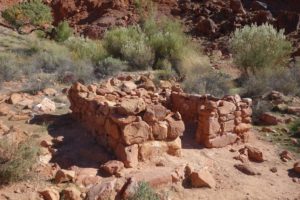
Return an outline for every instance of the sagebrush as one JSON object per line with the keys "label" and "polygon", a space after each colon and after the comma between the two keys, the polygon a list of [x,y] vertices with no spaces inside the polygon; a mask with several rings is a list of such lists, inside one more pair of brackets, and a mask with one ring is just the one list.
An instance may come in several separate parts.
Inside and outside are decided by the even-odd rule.
{"label": "sagebrush", "polygon": [[281,67],[285,67],[290,57],[292,49],[291,43],[287,40],[283,30],[277,31],[273,26],[269,24],[264,24],[258,27],[255,23],[251,25],[247,25],[240,29],[237,29],[233,34],[230,41],[230,46],[236,66],[242,70],[243,74],[247,76],[251,74],[257,74],[261,70],[268,68],[273,69]]}

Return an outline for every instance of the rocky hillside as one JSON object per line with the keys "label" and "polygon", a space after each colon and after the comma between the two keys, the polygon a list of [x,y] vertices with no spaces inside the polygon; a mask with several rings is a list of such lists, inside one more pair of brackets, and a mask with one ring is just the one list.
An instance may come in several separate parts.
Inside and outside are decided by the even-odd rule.
{"label": "rocky hillside", "polygon": [[[185,26],[187,32],[191,33],[194,37],[200,37],[214,42],[207,45],[210,49],[223,49],[226,44],[223,37],[228,35],[236,28],[247,24],[258,23],[256,24],[268,23],[272,24],[279,29],[285,29],[285,33],[288,34],[295,44],[295,56],[300,54],[299,45],[296,44],[299,39],[300,9],[300,4],[295,0],[282,1],[278,0],[274,1],[268,0],[255,1],[251,0],[191,0],[154,0],[158,13],[158,19],[164,15],[180,19]],[[91,0],[87,1],[63,0],[49,0],[45,1],[53,8],[53,13],[55,21],[68,20],[79,34],[83,34],[93,38],[100,38],[108,28],[115,26],[126,26],[132,24],[136,24],[140,18],[141,9],[149,10],[149,1],[119,0]],[[17,0],[0,0],[0,10],[19,1]]]}

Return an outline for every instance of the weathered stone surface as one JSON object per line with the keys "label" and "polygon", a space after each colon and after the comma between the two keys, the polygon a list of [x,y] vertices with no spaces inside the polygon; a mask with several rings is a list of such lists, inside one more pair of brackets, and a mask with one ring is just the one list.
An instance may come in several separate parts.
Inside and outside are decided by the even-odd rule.
{"label": "weathered stone surface", "polygon": [[231,144],[235,143],[238,138],[238,136],[236,134],[228,133],[226,134],[225,134],[221,136],[217,137],[213,139],[208,140],[206,144],[206,147],[211,148],[221,148]]}
{"label": "weathered stone surface", "polygon": [[249,160],[257,162],[262,162],[264,161],[263,154],[259,149],[254,147],[248,146],[246,146],[248,154]]}
{"label": "weathered stone surface", "polygon": [[116,155],[118,159],[124,163],[125,167],[129,168],[130,167],[136,167],[138,163],[138,145],[136,144],[129,146],[127,146],[127,147],[121,144],[119,144],[116,149],[115,152]]}
{"label": "weathered stone surface", "polygon": [[39,104],[35,105],[33,109],[37,112],[48,113],[54,112],[56,109],[56,107],[55,102],[54,102],[51,100],[47,98],[44,98]]}
{"label": "weathered stone surface", "polygon": [[132,81],[125,81],[122,83],[121,90],[127,93],[129,93],[133,90],[137,88],[137,85]]}
{"label": "weathered stone surface", "polygon": [[75,177],[75,171],[70,170],[66,170],[62,169],[60,170],[58,170],[55,176],[55,182],[57,183],[70,182],[74,181]]}
{"label": "weathered stone surface", "polygon": [[245,14],[246,12],[243,7],[243,5],[241,1],[242,0],[230,0],[230,8],[236,13],[238,13]]}
{"label": "weathered stone surface", "polygon": [[89,200],[106,200],[115,199],[117,193],[115,190],[116,179],[108,179],[110,180],[105,180],[98,184],[94,186],[87,192],[87,196],[86,199]]}
{"label": "weathered stone surface", "polygon": [[138,182],[144,181],[144,182],[148,183],[151,187],[156,188],[158,188],[162,186],[171,185],[172,183],[172,175],[173,169],[168,167],[150,167],[152,168],[147,168],[143,170],[128,176],[132,179]]}
{"label": "weathered stone surface", "polygon": [[218,107],[219,114],[222,115],[226,115],[232,113],[236,110],[236,106],[233,103],[225,101],[223,101],[220,103],[220,107]]}
{"label": "weathered stone surface", "polygon": [[160,141],[150,141],[143,143],[139,145],[139,158],[144,161],[154,159],[152,158],[156,158],[160,156],[165,152],[167,152],[168,147],[166,142]]}
{"label": "weathered stone surface", "polygon": [[44,200],[59,200],[60,198],[59,192],[56,189],[52,188],[48,187],[50,188],[47,188],[42,191],[40,191],[40,193],[42,196]]}
{"label": "weathered stone surface", "polygon": [[137,99],[123,99],[119,107],[118,106],[118,110],[121,114],[130,115],[134,115],[139,113],[145,110],[146,108],[146,104],[143,99],[139,98]]}
{"label": "weathered stone surface", "polygon": [[294,168],[293,168],[295,172],[299,173],[300,175],[300,161],[299,161],[294,164]]}
{"label": "weathered stone surface", "polygon": [[65,189],[63,189],[62,194],[64,200],[82,200],[81,195],[80,197],[81,193],[76,187],[69,187]]}
{"label": "weathered stone surface", "polygon": [[251,128],[252,127],[251,124],[245,123],[241,123],[235,127],[234,131],[239,134],[241,134],[245,132],[248,132]]}
{"label": "weathered stone surface", "polygon": [[175,140],[167,142],[167,144],[168,148],[167,153],[171,155],[178,156],[178,157],[181,156],[181,152],[182,146],[181,140],[179,137],[175,139]]}
{"label": "weathered stone surface", "polygon": [[202,169],[200,170],[192,171],[190,175],[191,186],[196,188],[203,187],[215,188],[216,184],[215,180],[211,174],[207,171]]}
{"label": "weathered stone surface", "polygon": [[244,163],[246,164],[235,164],[234,167],[243,173],[247,175],[251,175],[251,176],[255,175],[259,175],[258,174],[255,169],[251,167],[248,163]]}
{"label": "weathered stone surface", "polygon": [[165,140],[168,136],[168,123],[165,121],[158,121],[160,122],[156,122],[150,127],[152,127],[152,131],[153,137],[157,140]]}
{"label": "weathered stone surface", "polygon": [[20,100],[21,102],[23,98],[21,94],[17,93],[13,93],[13,95],[12,93],[8,100],[8,103],[15,105],[16,104],[20,102]]}
{"label": "weathered stone surface", "polygon": [[169,125],[168,132],[168,139],[173,140],[180,136],[182,136],[185,129],[185,125],[184,125],[183,121],[179,120],[175,120],[172,116],[170,116],[166,118],[166,122],[167,121]]}
{"label": "weathered stone surface", "polygon": [[155,122],[159,121],[164,120],[167,114],[167,110],[164,106],[157,104],[159,105],[154,105],[152,104],[147,106],[146,111],[143,117],[144,121],[146,121],[148,123]]}
{"label": "weathered stone surface", "polygon": [[124,167],[124,163],[120,161],[116,160],[113,160],[109,161],[102,165],[101,167],[104,171],[110,175],[114,175],[120,172]]}
{"label": "weathered stone surface", "polygon": [[138,122],[134,122],[124,127],[123,132],[123,136],[124,142],[128,145],[143,143],[143,142],[147,141],[151,133],[151,130],[149,126],[146,122],[142,121]]}
{"label": "weathered stone surface", "polygon": [[265,112],[267,113],[263,113],[260,117],[261,122],[265,124],[266,125],[279,125],[277,124],[282,123],[284,122],[282,118],[276,115],[269,112]]}

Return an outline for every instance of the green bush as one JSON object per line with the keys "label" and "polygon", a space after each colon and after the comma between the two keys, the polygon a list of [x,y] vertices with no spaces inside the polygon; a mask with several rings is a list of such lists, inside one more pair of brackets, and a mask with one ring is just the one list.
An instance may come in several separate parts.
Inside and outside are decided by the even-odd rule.
{"label": "green bush", "polygon": [[0,82],[14,80],[20,76],[20,64],[18,61],[19,58],[13,54],[11,53],[0,53]]}
{"label": "green bush", "polygon": [[123,27],[113,29],[107,32],[104,38],[104,43],[105,47],[110,55],[114,57],[126,60],[134,69],[144,70],[152,66],[153,59],[153,55],[151,47],[147,45],[147,36],[143,32],[139,26],[132,26],[127,28]]}
{"label": "green bush", "polygon": [[56,72],[58,68],[63,68],[68,65],[72,65],[72,60],[70,52],[67,48],[52,41],[40,40],[42,41],[37,41],[36,46],[36,52],[35,56],[32,57],[33,63],[34,61],[33,65],[37,66],[37,70],[41,69],[39,70],[42,72],[48,73],[52,73]]}
{"label": "green bush", "polygon": [[249,26],[247,25],[240,29],[238,29],[234,32],[230,42],[231,51],[232,51],[235,64],[242,70],[243,74],[247,76],[252,73],[257,74],[258,71],[267,68],[276,68],[280,67],[285,66],[289,59],[292,48],[291,43],[287,41],[282,29],[279,33],[273,26],[268,24],[264,24],[260,26],[254,25]]}
{"label": "green bush", "polygon": [[[208,68],[199,67],[194,69],[190,72],[186,74],[186,78],[182,83],[183,90],[190,93],[203,94],[210,94],[217,97],[222,97],[229,94],[230,90],[230,77],[227,75],[221,72],[217,71],[213,71],[212,69]],[[192,73],[194,74],[189,74]]]}
{"label": "green bush", "polygon": [[95,70],[94,71],[96,78],[100,79],[105,78],[105,77],[114,75],[119,72],[124,71],[128,69],[128,67],[127,63],[118,59],[111,57],[109,57],[99,62],[98,65],[95,66]]}
{"label": "green bush", "polygon": [[52,15],[50,7],[49,7],[42,2],[42,0],[31,0],[29,1],[20,3],[8,8],[2,12],[2,17],[9,23],[17,28],[21,27],[28,24],[36,26],[41,26],[45,24],[51,24],[53,19],[52,20]]}
{"label": "green bush", "polygon": [[286,95],[300,95],[300,80],[299,76],[300,72],[300,67],[295,67],[291,68],[277,69],[269,70],[265,70],[260,73],[256,75],[250,75],[249,78],[242,83],[243,92],[243,96],[253,97],[262,95],[273,90],[275,90],[281,92]]}
{"label": "green bush", "polygon": [[39,150],[38,146],[30,140],[28,140],[18,144],[7,139],[1,139],[0,146],[0,184],[7,184],[25,179],[27,178],[31,168],[36,161]]}
{"label": "green bush", "polygon": [[135,194],[131,197],[130,196],[129,200],[160,200],[159,196],[158,196],[152,188],[148,184],[144,182],[140,182]]}
{"label": "green bush", "polygon": [[103,46],[102,42],[99,40],[93,40],[77,37],[73,37],[66,40],[64,44],[69,48],[73,55],[73,59],[78,60],[90,60],[95,64],[107,57],[107,53],[105,48]]}
{"label": "green bush", "polygon": [[67,40],[67,39],[73,35],[73,29],[70,27],[68,22],[67,21],[63,21],[58,24],[58,25],[55,29],[55,41],[59,42],[63,42]]}
{"label": "green bush", "polygon": [[180,23],[176,21],[167,20],[167,19],[163,20],[159,23],[156,22],[154,18],[150,18],[150,19],[145,21],[143,25],[143,29],[148,37],[148,42],[154,51],[155,54],[154,69],[159,69],[159,64],[158,66],[159,61],[167,59],[172,65],[172,67],[175,67],[175,62],[181,60],[185,55],[185,48],[192,48],[187,37],[182,30]]}
{"label": "green bush", "polygon": [[91,63],[90,63],[83,60],[81,61],[79,61],[70,63],[70,65],[66,65],[63,67],[58,68],[57,71],[58,80],[65,83],[72,83],[79,80],[84,82],[87,83],[93,82],[95,77],[94,72],[94,68]]}

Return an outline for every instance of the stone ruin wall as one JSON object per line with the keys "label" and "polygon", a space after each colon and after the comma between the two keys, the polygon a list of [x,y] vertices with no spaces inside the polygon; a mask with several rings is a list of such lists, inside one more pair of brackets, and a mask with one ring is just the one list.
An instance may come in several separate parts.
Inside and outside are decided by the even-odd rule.
{"label": "stone ruin wall", "polygon": [[194,124],[198,127],[195,134],[196,142],[210,148],[220,148],[240,141],[243,142],[247,142],[249,136],[249,132],[251,128],[251,119],[252,111],[251,106],[252,102],[251,99],[241,99],[239,95],[231,96],[227,96],[221,99],[215,98],[211,96],[190,95],[185,93],[172,92],[171,97],[171,104],[172,110],[181,114],[186,124]]}
{"label": "stone ruin wall", "polygon": [[123,161],[126,167],[135,167],[139,161],[151,160],[164,153],[179,157],[181,153],[181,138],[185,130],[185,124],[195,123],[198,127],[195,136],[198,143],[210,148],[215,147],[221,147],[241,141],[247,141],[247,136],[251,126],[251,100],[247,99],[241,99],[238,95],[234,96],[229,96],[222,99],[218,99],[210,96],[190,95],[183,93],[181,89],[177,86],[168,82],[161,82],[161,86],[157,88],[149,77],[145,76],[122,76],[124,77],[113,78],[101,84],[85,86],[79,83],[74,84],[70,89],[68,96],[71,104],[70,108],[72,112],[73,117],[83,124],[102,146],[114,153],[119,160]]}
{"label": "stone ruin wall", "polygon": [[93,85],[85,86],[79,83],[74,84],[69,91],[69,98],[73,117],[83,124],[91,132],[98,142],[116,155],[117,159],[123,161],[126,167],[132,167],[136,166],[139,160],[150,160],[164,153],[167,153],[174,156],[180,156],[181,152],[181,140],[179,136],[182,136],[185,129],[184,123],[179,113],[174,113],[167,109],[163,104],[167,101],[165,95],[154,93],[155,87],[153,83],[149,82],[147,78],[138,87],[129,76],[128,80],[110,79],[108,82],[101,85]]}

